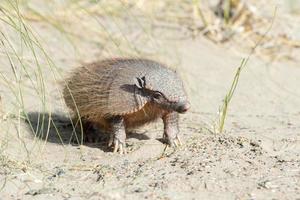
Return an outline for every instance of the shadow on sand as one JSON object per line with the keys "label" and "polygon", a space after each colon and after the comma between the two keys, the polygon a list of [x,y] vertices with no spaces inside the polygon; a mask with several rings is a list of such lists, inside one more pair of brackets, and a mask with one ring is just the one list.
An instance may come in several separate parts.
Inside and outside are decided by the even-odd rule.
{"label": "shadow on sand", "polygon": [[[99,148],[104,151],[111,151],[111,148],[107,147],[107,145],[109,138],[109,134],[101,134],[100,130],[95,129],[89,130],[93,132],[88,134],[93,134],[97,135],[97,141],[91,142],[85,142],[83,138],[83,132],[80,127],[80,125],[74,126],[71,119],[64,114],[56,113],[51,113],[29,112],[25,121],[29,129],[32,134],[32,136],[48,142],[59,144],[70,144],[76,146],[80,144],[95,148]],[[135,138],[139,140],[146,140],[151,139],[143,133],[130,132],[127,134],[127,138]]]}

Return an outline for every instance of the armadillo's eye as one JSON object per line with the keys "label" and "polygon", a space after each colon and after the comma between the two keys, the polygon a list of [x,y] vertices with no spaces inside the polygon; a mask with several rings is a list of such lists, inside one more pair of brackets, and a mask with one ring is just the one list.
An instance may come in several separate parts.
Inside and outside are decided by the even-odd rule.
{"label": "armadillo's eye", "polygon": [[160,99],[162,96],[163,95],[159,92],[155,92],[153,95],[153,98],[158,99]]}

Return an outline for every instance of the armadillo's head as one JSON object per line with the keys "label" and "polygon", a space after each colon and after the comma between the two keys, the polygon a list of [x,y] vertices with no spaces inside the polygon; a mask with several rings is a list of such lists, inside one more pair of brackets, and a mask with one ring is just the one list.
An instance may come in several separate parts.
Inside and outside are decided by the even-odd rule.
{"label": "armadillo's head", "polygon": [[142,90],[144,94],[149,100],[157,105],[163,109],[170,111],[175,111],[179,113],[184,113],[191,107],[189,102],[181,80],[176,73],[169,69],[163,69],[156,73],[151,73],[136,79],[138,82],[137,86]]}

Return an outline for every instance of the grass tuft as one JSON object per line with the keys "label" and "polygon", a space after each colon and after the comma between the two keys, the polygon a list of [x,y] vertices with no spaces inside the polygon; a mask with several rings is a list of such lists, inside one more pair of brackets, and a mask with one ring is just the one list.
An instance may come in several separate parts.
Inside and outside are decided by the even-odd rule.
{"label": "grass tuft", "polygon": [[231,86],[228,91],[224,98],[222,106],[219,107],[219,114],[218,127],[217,131],[218,133],[222,133],[224,129],[224,126],[228,111],[229,105],[234,94],[236,90],[239,80],[241,72],[246,66],[251,57],[254,53],[257,47],[261,45],[263,42],[265,38],[272,28],[273,26],[277,11],[277,7],[276,6],[273,15],[272,20],[269,27],[268,28],[257,43],[255,45],[252,49],[250,53],[247,58],[243,58],[241,63],[239,67],[237,69],[233,80]]}

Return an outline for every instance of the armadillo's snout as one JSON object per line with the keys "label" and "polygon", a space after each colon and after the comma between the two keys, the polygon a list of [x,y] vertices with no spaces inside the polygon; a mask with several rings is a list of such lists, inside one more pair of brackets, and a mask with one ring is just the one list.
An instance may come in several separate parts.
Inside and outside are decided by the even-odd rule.
{"label": "armadillo's snout", "polygon": [[190,103],[188,102],[181,102],[177,104],[176,111],[180,113],[184,113],[188,111],[190,108]]}

